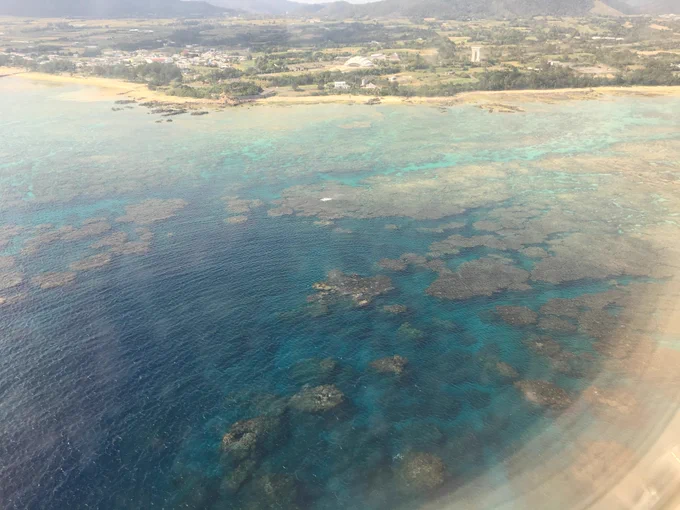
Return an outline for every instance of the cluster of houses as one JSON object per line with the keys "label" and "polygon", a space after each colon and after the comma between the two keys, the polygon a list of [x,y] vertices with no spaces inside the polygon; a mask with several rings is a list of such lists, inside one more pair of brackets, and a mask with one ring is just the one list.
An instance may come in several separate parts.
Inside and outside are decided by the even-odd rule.
{"label": "cluster of houses", "polygon": [[[188,44],[182,51],[172,55],[146,50],[139,50],[130,52],[115,50],[105,50],[97,53],[98,46],[86,46],[83,54],[76,52],[70,55],[66,55],[59,53],[42,54],[7,51],[0,54],[9,56],[12,60],[34,62],[41,64],[46,64],[53,61],[71,61],[78,69],[102,66],[112,66],[121,65],[132,66],[155,63],[174,64],[184,71],[196,66],[213,67],[223,69],[229,68],[234,64],[248,59],[245,55],[232,54],[214,49],[208,49]],[[93,52],[93,56],[87,56],[88,51]]]}

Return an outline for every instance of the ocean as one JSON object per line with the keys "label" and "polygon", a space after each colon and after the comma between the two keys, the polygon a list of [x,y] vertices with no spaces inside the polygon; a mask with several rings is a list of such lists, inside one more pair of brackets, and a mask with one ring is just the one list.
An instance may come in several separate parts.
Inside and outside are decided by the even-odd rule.
{"label": "ocean", "polygon": [[[117,112],[112,101],[80,102],[65,99],[78,87],[19,86],[14,79],[2,79],[0,92],[0,507],[11,509],[193,509],[244,508],[375,509],[414,508],[450,495],[485,474],[513,500],[506,463],[533,439],[554,428],[558,446],[569,449],[573,437],[557,427],[567,399],[574,401],[596,381],[622,378],[607,373],[608,335],[593,326],[592,312],[602,313],[614,323],[628,304],[623,295],[631,289],[664,281],[658,246],[638,241],[646,226],[672,224],[678,211],[659,183],[641,199],[621,166],[640,157],[677,176],[677,158],[649,147],[678,147],[678,98],[646,97],[527,104],[516,114],[492,114],[468,104],[450,107],[331,105],[233,108],[203,116],[161,117],[136,104]],[[549,303],[577,303],[575,313],[547,312]],[[548,381],[550,388],[522,386],[521,381]],[[623,243],[610,251],[598,238]],[[596,418],[584,414],[580,427]]]}

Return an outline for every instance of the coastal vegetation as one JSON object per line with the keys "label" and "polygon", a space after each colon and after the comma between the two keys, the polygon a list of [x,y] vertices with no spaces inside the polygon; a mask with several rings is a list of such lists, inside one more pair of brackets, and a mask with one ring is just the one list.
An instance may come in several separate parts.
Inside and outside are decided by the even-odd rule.
{"label": "coastal vegetation", "polygon": [[[149,88],[172,96],[218,100],[270,96],[291,97],[347,95],[414,97],[452,96],[469,91],[587,88],[605,86],[680,85],[680,18],[671,17],[627,16],[624,24],[615,18],[593,15],[586,17],[526,17],[507,20],[406,19],[354,20],[349,21],[290,19],[183,19],[165,25],[152,20],[118,22],[114,28],[107,22],[76,24],[72,22],[36,21],[27,26],[4,22],[0,39],[0,66],[20,67],[45,73],[105,77],[146,84]],[[473,48],[479,48],[478,58],[473,58]]]}

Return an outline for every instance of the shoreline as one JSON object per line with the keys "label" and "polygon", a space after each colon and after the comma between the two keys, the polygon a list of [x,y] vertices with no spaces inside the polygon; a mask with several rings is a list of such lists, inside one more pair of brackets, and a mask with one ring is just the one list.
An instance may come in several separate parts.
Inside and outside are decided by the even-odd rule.
{"label": "shoreline", "polygon": [[[326,104],[353,104],[362,105],[378,96],[381,105],[416,105],[449,106],[463,104],[473,104],[482,107],[490,105],[503,107],[499,102],[519,103],[534,102],[552,103],[556,101],[575,100],[591,100],[600,99],[607,96],[680,97],[680,86],[641,86],[623,87],[606,86],[593,88],[503,90],[505,91],[475,91],[463,92],[454,96],[416,96],[412,97],[356,95],[346,94],[311,96],[272,96],[242,103],[251,106],[284,106]],[[81,90],[67,93],[64,98],[75,101],[103,101],[113,99],[132,99],[139,102],[152,101],[161,103],[181,105],[188,108],[194,105],[198,108],[222,108],[230,105],[221,100],[171,96],[159,91],[149,90],[146,84],[129,82],[119,79],[84,76],[40,73],[17,68],[0,67],[0,78],[14,78],[51,85],[79,85],[85,87]]]}

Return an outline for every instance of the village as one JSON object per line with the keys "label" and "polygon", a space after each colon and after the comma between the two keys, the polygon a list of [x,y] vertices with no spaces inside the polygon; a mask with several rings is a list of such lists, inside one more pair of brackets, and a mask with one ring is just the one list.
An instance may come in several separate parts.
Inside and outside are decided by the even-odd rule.
{"label": "village", "polygon": [[145,82],[172,95],[197,97],[254,96],[262,93],[293,97],[339,93],[418,96],[451,95],[468,90],[500,90],[510,88],[562,88],[607,85],[680,84],[680,17],[673,15],[628,17],[624,23],[605,17],[573,18],[535,18],[524,20],[444,20],[336,21],[313,19],[276,19],[146,20],[32,21],[28,27],[0,17],[0,65],[40,72],[91,75]]}

